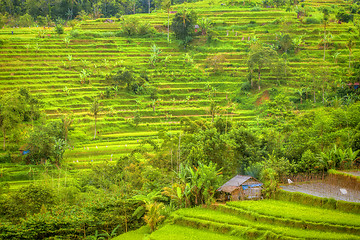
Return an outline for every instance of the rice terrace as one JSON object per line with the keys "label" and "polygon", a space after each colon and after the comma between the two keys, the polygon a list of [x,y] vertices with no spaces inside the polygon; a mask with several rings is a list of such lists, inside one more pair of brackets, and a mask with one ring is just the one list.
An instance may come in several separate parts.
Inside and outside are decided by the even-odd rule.
{"label": "rice terrace", "polygon": [[360,0],[189,0],[1,0],[0,8],[0,239],[103,239],[132,240],[331,239],[360,239]]}

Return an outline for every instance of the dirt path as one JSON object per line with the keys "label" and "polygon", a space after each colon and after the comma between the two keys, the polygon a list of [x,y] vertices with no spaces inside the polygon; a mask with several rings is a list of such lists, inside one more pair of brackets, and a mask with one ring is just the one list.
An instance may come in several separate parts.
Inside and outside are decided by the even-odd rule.
{"label": "dirt path", "polygon": [[328,198],[333,198],[337,200],[340,200],[352,202],[360,202],[360,192],[358,191],[353,190],[349,189],[346,189],[347,193],[348,194],[343,194],[339,191],[341,187],[335,185],[331,185],[326,183],[316,182],[316,183],[294,184],[281,186],[281,189],[291,192],[300,192],[311,195]]}

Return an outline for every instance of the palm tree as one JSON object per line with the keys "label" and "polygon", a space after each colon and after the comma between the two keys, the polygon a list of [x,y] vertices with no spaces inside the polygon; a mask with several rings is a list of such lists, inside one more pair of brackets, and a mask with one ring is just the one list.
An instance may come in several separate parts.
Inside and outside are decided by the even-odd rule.
{"label": "palm tree", "polygon": [[300,47],[303,42],[303,39],[302,39],[304,35],[302,35],[298,37],[293,39],[294,40],[292,40],[295,47],[295,53],[297,53],[299,51]]}
{"label": "palm tree", "polygon": [[181,19],[182,17],[184,27],[186,27],[186,20],[188,20],[189,22],[189,20],[187,16],[187,10],[185,7],[183,11],[181,14]]}
{"label": "palm tree", "polygon": [[209,112],[211,116],[212,120],[213,123],[214,121],[214,119],[216,115],[219,111],[220,109],[219,107],[213,99],[210,104]]}
{"label": "palm tree", "polygon": [[326,29],[329,17],[329,13],[327,9],[326,8],[323,10],[323,14],[324,30],[324,40],[323,38],[324,44],[324,54],[323,59],[325,62],[325,58],[326,42]]}
{"label": "palm tree", "polygon": [[300,98],[300,102],[302,105],[303,98],[304,97],[302,97],[304,93],[304,89],[299,89],[301,90],[298,90],[297,94],[298,92]]}
{"label": "palm tree", "polygon": [[74,121],[73,117],[68,115],[64,115],[61,120],[63,124],[64,136],[66,144],[68,140],[68,131],[71,130],[71,125]]}
{"label": "palm tree", "polygon": [[156,230],[157,225],[165,218],[160,212],[164,207],[163,203],[159,203],[155,202],[153,203],[147,204],[146,207],[147,212],[145,216],[144,215],[144,220],[149,226],[152,233],[155,229]]}
{"label": "palm tree", "polygon": [[95,98],[94,101],[91,106],[90,109],[91,112],[94,117],[95,123],[94,137],[93,139],[97,138],[96,137],[96,133],[97,133],[96,127],[97,117],[98,115],[101,111],[100,104],[97,98]]}
{"label": "palm tree", "polygon": [[162,8],[167,11],[168,15],[168,32],[167,39],[169,43],[169,16],[171,8],[171,0],[164,0],[162,4]]}
{"label": "palm tree", "polygon": [[334,57],[334,62],[337,63],[337,60],[338,56],[342,53],[340,52],[336,52],[335,54],[334,52],[333,59]]}
{"label": "palm tree", "polygon": [[71,69],[71,67],[72,55],[68,55],[67,57],[69,62],[69,69]]}
{"label": "palm tree", "polygon": [[212,22],[207,18],[202,18],[200,21],[200,26],[202,33],[202,35],[206,35],[208,31],[211,26]]}

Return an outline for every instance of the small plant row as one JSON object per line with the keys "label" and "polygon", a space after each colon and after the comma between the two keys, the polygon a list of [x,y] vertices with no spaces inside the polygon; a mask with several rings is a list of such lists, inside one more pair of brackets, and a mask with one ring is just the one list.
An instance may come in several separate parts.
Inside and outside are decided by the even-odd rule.
{"label": "small plant row", "polygon": [[[308,207],[308,216],[296,215],[299,211],[299,210],[293,207],[291,212],[285,212],[286,208],[287,207],[281,208],[285,205],[284,202],[276,202],[279,209],[275,210],[273,205],[264,204],[260,203],[255,203],[257,204],[267,210],[262,211],[255,208],[251,209],[245,209],[241,207],[237,204],[232,203],[227,206],[220,206],[220,210],[230,213],[236,214],[250,220],[255,220],[272,224],[276,224],[291,227],[324,231],[339,232],[357,234],[360,232],[360,227],[355,224],[359,216],[348,214],[354,221],[350,219],[342,218],[338,217],[335,219],[331,219],[335,216],[344,215],[346,214],[328,211],[323,211],[321,216],[316,215],[316,213],[310,211],[316,209],[318,213],[319,212],[324,209],[317,209]],[[293,204],[294,207],[305,208],[298,205]],[[270,209],[274,209],[274,211],[266,211]],[[314,216],[314,218],[310,218],[310,216]],[[328,219],[324,219],[326,215]],[[288,213],[286,215],[280,215]],[[283,212],[279,211],[283,210]]]}
{"label": "small plant row", "polygon": [[194,209],[182,209],[176,212],[175,213],[174,222],[180,225],[191,226],[198,229],[203,229],[216,230],[216,226],[222,226],[219,230],[222,233],[233,232],[234,230],[239,234],[244,234],[244,230],[250,228],[253,235],[248,237],[259,237],[265,234],[272,234],[275,238],[270,239],[285,239],[302,238],[325,239],[360,239],[356,234],[341,232],[334,232],[326,230],[325,231],[317,229],[304,229],[294,226],[288,226],[265,221],[261,219],[257,218],[250,219],[246,218],[242,215],[235,214],[234,212],[224,212],[222,208],[226,208],[223,206],[217,210],[193,208]]}
{"label": "small plant row", "polygon": [[277,200],[293,202],[302,204],[307,205],[325,208],[333,210],[339,210],[339,211],[351,213],[356,214],[360,214],[360,203],[341,201],[342,200],[337,200],[330,198],[323,198],[302,193],[298,192],[290,192],[282,190],[278,190],[276,193],[275,198]]}

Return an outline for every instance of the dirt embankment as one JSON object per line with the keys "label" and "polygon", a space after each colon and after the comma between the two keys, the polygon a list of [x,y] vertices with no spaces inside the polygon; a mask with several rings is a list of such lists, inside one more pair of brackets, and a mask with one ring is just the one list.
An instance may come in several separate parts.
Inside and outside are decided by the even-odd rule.
{"label": "dirt embankment", "polygon": [[258,106],[264,103],[269,100],[270,100],[270,94],[268,90],[267,90],[265,91],[264,91],[260,97],[255,101],[255,105]]}

